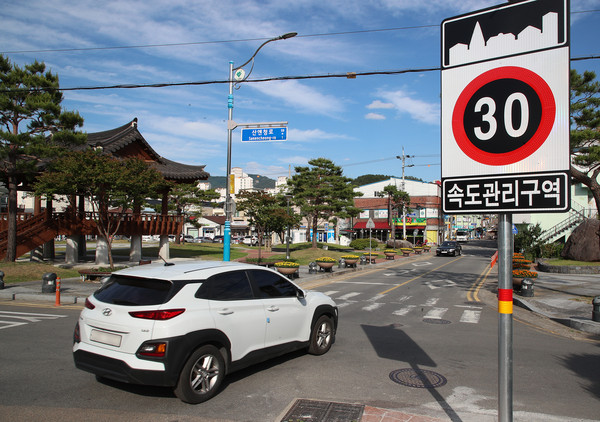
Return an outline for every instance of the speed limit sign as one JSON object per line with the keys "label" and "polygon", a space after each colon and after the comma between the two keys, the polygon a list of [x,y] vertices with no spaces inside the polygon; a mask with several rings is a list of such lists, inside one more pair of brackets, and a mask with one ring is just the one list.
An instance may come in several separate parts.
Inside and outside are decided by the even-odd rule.
{"label": "speed limit sign", "polygon": [[[522,212],[563,210],[567,202],[569,161],[569,63],[568,0],[529,0],[500,6],[445,20],[442,24],[442,118],[441,122],[442,178],[446,200],[452,196],[454,203],[444,200],[446,212],[485,210]],[[540,188],[539,200],[530,194],[527,198],[511,197],[523,185],[549,183],[548,174],[558,175],[557,188],[548,193],[553,196],[547,198]],[[513,185],[490,190],[491,183],[499,180],[498,175],[504,181],[513,180]],[[474,180],[465,185],[465,178]],[[497,198],[511,198],[505,202]]]}

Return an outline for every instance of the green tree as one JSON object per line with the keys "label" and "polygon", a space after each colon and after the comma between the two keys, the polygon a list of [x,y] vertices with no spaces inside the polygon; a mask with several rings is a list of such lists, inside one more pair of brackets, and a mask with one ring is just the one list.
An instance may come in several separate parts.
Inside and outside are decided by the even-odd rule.
{"label": "green tree", "polygon": [[[169,192],[169,207],[176,211],[177,215],[185,215],[185,223],[190,223],[195,227],[199,228],[198,218],[202,217],[202,206],[211,204],[211,201],[219,198],[221,196],[214,190],[202,190],[194,183],[188,184],[175,184]],[[177,243],[181,242],[178,235],[174,241]]]}
{"label": "green tree", "polygon": [[317,247],[317,229],[319,220],[328,220],[335,216],[342,218],[357,216],[361,210],[355,206],[353,201],[356,196],[363,196],[358,192],[354,192],[354,187],[350,178],[344,177],[341,168],[328,159],[318,158],[308,161],[309,166],[301,166],[295,167],[296,174],[288,180],[289,192],[292,196],[294,202],[299,208],[301,213],[308,221],[308,234],[311,228],[313,233],[312,244],[313,249]]}
{"label": "green tree", "polygon": [[589,188],[593,196],[600,216],[600,184],[598,180],[600,173],[600,84],[596,79],[595,72],[585,71],[582,75],[571,69],[571,132],[570,136],[571,156],[571,175],[574,180],[583,184]]}
{"label": "green tree", "polygon": [[[110,267],[114,267],[111,251],[113,237],[119,230],[122,219],[128,211],[143,203],[148,197],[157,197],[159,192],[167,188],[167,184],[160,173],[148,166],[145,162],[138,158],[116,159],[101,152],[89,149],[81,152],[71,152],[54,161],[46,172],[39,175],[34,186],[37,195],[51,197],[58,195],[82,195],[87,199],[92,208],[98,231],[107,242],[108,246]],[[109,206],[115,210],[109,215]]]}
{"label": "green tree", "polygon": [[402,212],[403,208],[408,206],[410,203],[410,197],[408,193],[404,191],[400,190],[394,185],[389,185],[384,187],[383,192],[387,195],[388,199],[388,221],[391,228],[391,237],[394,241],[396,239],[395,232],[395,224],[392,218],[393,211],[398,211],[398,215]]}
{"label": "green tree", "polygon": [[28,185],[39,171],[40,165],[47,160],[58,156],[71,146],[85,143],[86,135],[74,129],[83,125],[83,120],[77,112],[70,112],[61,110],[62,94],[59,90],[59,81],[57,76],[46,70],[44,63],[35,62],[23,67],[13,64],[0,54],[0,174],[8,189],[8,228],[6,261],[14,261],[16,257],[17,186],[22,183]]}
{"label": "green tree", "polygon": [[248,218],[251,225],[254,225],[258,234],[259,254],[259,260],[261,259],[261,255],[264,233],[268,234],[274,229],[278,213],[281,209],[280,203],[280,199],[275,196],[269,194],[262,191],[242,191],[238,196],[237,209],[244,212]]}
{"label": "green tree", "polygon": [[542,233],[541,225],[538,222],[535,226],[525,225],[518,225],[518,232],[514,237],[514,247],[515,251],[521,252],[528,258],[533,259],[541,257],[543,244],[539,239]]}

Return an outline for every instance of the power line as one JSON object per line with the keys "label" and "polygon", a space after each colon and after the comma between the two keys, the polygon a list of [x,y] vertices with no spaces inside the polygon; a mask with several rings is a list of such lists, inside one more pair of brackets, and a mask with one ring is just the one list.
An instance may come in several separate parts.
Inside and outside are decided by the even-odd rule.
{"label": "power line", "polygon": [[[431,67],[425,68],[377,71],[335,73],[316,75],[304,75],[273,77],[260,78],[256,79],[248,79],[239,83],[256,83],[273,81],[296,80],[318,79],[339,78],[344,78],[353,79],[359,76],[394,75],[413,73],[422,73],[434,71],[440,71],[441,67]],[[195,86],[230,83],[228,80],[211,80],[209,81],[195,81],[168,83],[130,84],[122,84],[102,86],[74,87],[58,88],[57,91],[76,91],[118,89],[159,88],[165,87],[188,86]],[[594,60],[600,58],[600,54],[580,57],[571,58],[570,61]],[[18,89],[12,90],[4,89],[0,89],[1,93],[14,92],[28,92],[28,89]],[[47,88],[45,90],[50,91],[53,89]]]}
{"label": "power line", "polygon": [[[149,44],[117,46],[95,47],[67,48],[27,50],[0,51],[0,54],[46,53],[57,52],[97,51],[106,50],[131,49],[158,48],[186,46],[216,44],[224,44],[246,42],[264,41],[271,38],[250,38],[246,39],[221,40],[190,42],[172,43]],[[383,32],[399,31],[416,29],[437,28],[441,25],[421,25],[401,27],[361,30],[310,34],[302,35],[298,35],[297,38],[323,37],[360,34]],[[579,14],[600,12],[600,9],[590,9],[592,10],[572,11],[571,14]]]}

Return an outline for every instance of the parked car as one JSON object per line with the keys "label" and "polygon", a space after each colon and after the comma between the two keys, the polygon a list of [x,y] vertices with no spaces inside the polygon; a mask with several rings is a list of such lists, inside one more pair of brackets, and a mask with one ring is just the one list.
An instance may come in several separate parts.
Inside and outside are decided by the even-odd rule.
{"label": "parked car", "polygon": [[243,236],[232,236],[231,241],[231,243],[235,244],[239,244],[242,243],[243,239]]}
{"label": "parked car", "polygon": [[205,236],[203,237],[198,237],[194,238],[194,242],[197,243],[213,243],[213,239],[210,237]]}
{"label": "parked car", "polygon": [[247,235],[249,236],[244,236],[242,243],[253,246],[255,246],[258,244],[258,240],[257,236],[253,236]]}
{"label": "parked car", "polygon": [[214,237],[213,241],[216,243],[223,243],[224,237],[225,236],[219,235],[218,235]]}
{"label": "parked car", "polygon": [[445,241],[437,247],[436,252],[436,256],[445,255],[450,255],[452,256],[461,255],[462,251],[462,247],[458,241]]}
{"label": "parked car", "polygon": [[188,262],[142,265],[114,272],[103,286],[87,299],[74,331],[73,357],[76,367],[102,378],[137,384],[173,387],[176,395],[184,402],[199,403],[212,398],[218,391],[226,375],[251,364],[298,349],[305,349],[311,354],[322,355],[330,349],[335,340],[338,318],[337,306],[331,298],[320,292],[305,291],[274,270],[238,262],[192,261]]}
{"label": "parked car", "polygon": [[182,235],[180,239],[185,242],[193,243],[195,238],[191,235]]}

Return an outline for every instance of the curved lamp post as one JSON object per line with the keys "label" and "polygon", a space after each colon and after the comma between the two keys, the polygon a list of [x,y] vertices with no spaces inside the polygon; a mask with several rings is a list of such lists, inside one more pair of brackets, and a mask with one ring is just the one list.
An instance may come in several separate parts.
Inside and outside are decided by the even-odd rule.
{"label": "curved lamp post", "polygon": [[250,58],[243,65],[233,68],[233,61],[229,61],[229,75],[228,79],[229,83],[228,108],[228,120],[227,124],[228,128],[227,151],[227,179],[226,192],[225,211],[226,217],[224,235],[224,242],[223,261],[230,261],[231,222],[232,220],[231,192],[233,187],[231,181],[231,159],[232,133],[235,127],[233,119],[233,98],[234,74],[236,82],[242,82],[248,78],[253,68],[253,66],[246,77],[242,68],[252,61],[261,49],[267,44],[274,41],[291,38],[296,36],[297,32],[291,32],[268,40],[261,44]]}

